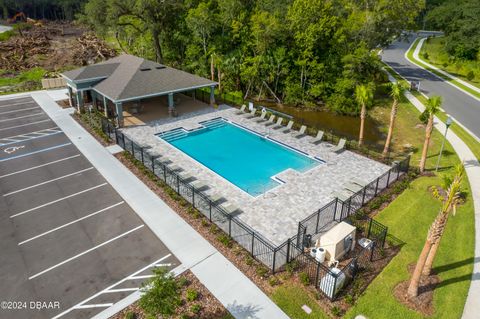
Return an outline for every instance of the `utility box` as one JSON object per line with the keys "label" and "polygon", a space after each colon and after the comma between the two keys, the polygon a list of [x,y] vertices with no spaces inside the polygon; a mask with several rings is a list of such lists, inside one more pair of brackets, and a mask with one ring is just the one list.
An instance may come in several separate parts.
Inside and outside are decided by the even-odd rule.
{"label": "utility box", "polygon": [[353,226],[345,222],[341,222],[335,226],[322,236],[320,240],[320,247],[324,248],[327,252],[326,256],[331,262],[337,260],[341,258],[347,253],[354,248],[355,243],[355,239],[356,227]]}

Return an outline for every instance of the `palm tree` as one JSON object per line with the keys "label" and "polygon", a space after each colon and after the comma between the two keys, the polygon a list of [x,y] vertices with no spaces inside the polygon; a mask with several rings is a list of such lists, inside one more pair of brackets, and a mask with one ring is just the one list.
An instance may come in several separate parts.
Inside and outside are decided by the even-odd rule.
{"label": "palm tree", "polygon": [[387,137],[382,155],[385,159],[386,158],[389,151],[391,141],[393,133],[394,125],[394,124],[396,117],[399,101],[404,90],[403,86],[397,82],[398,83],[393,83],[391,86],[391,92],[390,94],[393,99],[393,101],[391,111],[389,128]]}
{"label": "palm tree", "polygon": [[464,166],[461,164],[456,167],[456,174],[449,184],[445,196],[440,195],[440,192],[434,191],[435,196],[441,200],[443,204],[441,210],[430,227],[428,233],[424,246],[418,260],[409,285],[407,293],[410,298],[418,297],[418,289],[421,275],[426,273],[430,274],[432,265],[442,236],[451,211],[455,214],[456,209],[461,197],[460,188],[464,173]]}
{"label": "palm tree", "polygon": [[363,84],[359,85],[355,88],[355,97],[357,101],[361,107],[360,118],[361,119],[359,137],[359,143],[358,141],[359,146],[362,146],[364,139],[364,129],[366,114],[367,110],[366,109],[368,104],[370,104],[373,99],[373,91],[371,87]]}
{"label": "palm tree", "polygon": [[423,173],[425,169],[425,167],[427,156],[429,144],[430,144],[431,134],[433,130],[433,122],[435,114],[439,112],[442,102],[442,98],[439,96],[433,96],[429,98],[426,104],[426,108],[425,112],[429,115],[428,120],[426,128],[425,140],[422,152],[420,163],[420,172]]}

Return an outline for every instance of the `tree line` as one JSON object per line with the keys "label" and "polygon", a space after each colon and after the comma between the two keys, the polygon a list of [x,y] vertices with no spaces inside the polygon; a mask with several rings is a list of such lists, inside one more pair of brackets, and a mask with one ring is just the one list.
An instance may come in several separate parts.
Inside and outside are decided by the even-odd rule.
{"label": "tree line", "polygon": [[73,20],[76,14],[80,12],[86,0],[0,0],[0,16],[4,21],[22,11],[27,17],[34,19],[61,20]]}
{"label": "tree line", "polygon": [[122,50],[213,79],[220,83],[219,88],[243,96],[273,99],[291,104],[312,105],[326,105],[337,112],[358,114],[360,110],[354,96],[356,86],[384,80],[380,62],[374,49],[387,44],[404,29],[413,28],[418,14],[424,7],[424,2],[415,0],[192,0],[185,1],[171,0],[88,0],[79,18],[101,35],[115,39]]}

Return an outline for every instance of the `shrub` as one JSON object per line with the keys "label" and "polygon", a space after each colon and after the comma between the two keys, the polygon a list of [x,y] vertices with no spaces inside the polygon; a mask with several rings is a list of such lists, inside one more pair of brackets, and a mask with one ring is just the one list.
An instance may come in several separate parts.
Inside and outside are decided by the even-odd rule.
{"label": "shrub", "polygon": [[446,68],[450,65],[446,62],[445,62],[441,65],[445,68]]}
{"label": "shrub", "polygon": [[269,271],[265,266],[261,265],[257,267],[256,270],[257,275],[258,275],[263,278],[265,278]]}
{"label": "shrub", "polygon": [[475,75],[473,71],[471,69],[467,74],[466,76],[469,81],[472,81],[475,77]]}
{"label": "shrub", "polygon": [[337,306],[333,306],[335,307],[332,307],[331,311],[334,316],[339,317],[341,314],[341,309]]}
{"label": "shrub", "polygon": [[198,292],[194,289],[188,289],[186,292],[186,300],[190,302],[196,300],[198,297]]}
{"label": "shrub", "polygon": [[249,266],[253,265],[254,260],[250,255],[246,255],[245,259],[245,263]]}
{"label": "shrub", "polygon": [[135,312],[131,311],[129,311],[125,314],[124,319],[136,319],[136,317],[137,317]]}
{"label": "shrub", "polygon": [[428,52],[424,52],[422,55],[425,60],[428,60],[429,59],[429,55]]}
{"label": "shrub", "polygon": [[353,296],[349,294],[348,293],[345,297],[345,301],[348,305],[352,305],[354,304],[354,300],[355,301]]}
{"label": "shrub", "polygon": [[200,304],[195,304],[190,307],[191,312],[195,313],[193,314],[198,314],[201,310],[202,308]]}
{"label": "shrub", "polygon": [[309,285],[310,283],[310,279],[307,273],[303,272],[302,271],[299,275],[300,280],[303,285]]}
{"label": "shrub", "polygon": [[219,232],[219,231],[218,227],[214,224],[212,224],[209,229],[209,231],[213,234],[215,234]]}
{"label": "shrub", "polygon": [[231,238],[227,235],[226,234],[222,234],[217,237],[217,238],[223,245],[229,248],[231,248],[233,246],[233,242]]}
{"label": "shrub", "polygon": [[139,302],[140,307],[148,314],[154,316],[168,316],[173,315],[181,300],[177,282],[171,273],[164,267],[162,267],[153,269],[154,277],[143,284],[141,289],[143,294]]}
{"label": "shrub", "polygon": [[201,225],[204,227],[208,227],[209,226],[209,222],[205,219],[202,219],[201,221]]}
{"label": "shrub", "polygon": [[177,281],[179,287],[184,287],[188,285],[189,283],[187,278],[183,277],[179,277]]}
{"label": "shrub", "polygon": [[286,264],[285,269],[290,275],[293,274],[294,271],[298,268],[298,264],[296,260],[294,260]]}
{"label": "shrub", "polygon": [[271,276],[268,281],[271,286],[275,286],[279,284],[280,284],[280,280],[275,276]]}

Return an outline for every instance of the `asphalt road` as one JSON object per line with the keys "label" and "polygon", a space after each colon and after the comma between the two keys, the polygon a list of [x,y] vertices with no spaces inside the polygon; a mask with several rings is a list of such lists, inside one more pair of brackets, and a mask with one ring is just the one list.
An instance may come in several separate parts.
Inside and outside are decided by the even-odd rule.
{"label": "asphalt road", "polygon": [[102,176],[71,142],[31,97],[9,100],[0,100],[0,288],[0,318],[38,319],[49,318],[89,318],[138,289],[143,281],[151,276],[152,267],[161,264],[172,269],[180,263]]}
{"label": "asphalt road", "polygon": [[443,97],[443,109],[449,114],[466,127],[480,139],[480,102],[447,83],[442,79],[408,61],[405,57],[405,53],[416,38],[416,34],[412,34],[408,40],[400,41],[395,42],[383,51],[382,60],[390,66],[397,72],[408,80],[420,81],[420,90],[428,96],[438,95]]}

